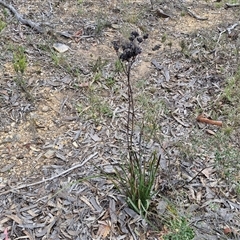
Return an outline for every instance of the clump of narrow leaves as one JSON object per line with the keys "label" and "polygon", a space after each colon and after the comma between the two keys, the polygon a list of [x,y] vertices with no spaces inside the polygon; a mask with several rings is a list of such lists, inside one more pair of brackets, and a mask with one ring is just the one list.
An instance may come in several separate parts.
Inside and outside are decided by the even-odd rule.
{"label": "clump of narrow leaves", "polygon": [[120,164],[119,168],[115,168],[116,174],[114,178],[114,184],[117,189],[125,194],[129,207],[135,211],[142,216],[147,216],[147,211],[149,207],[151,199],[154,193],[153,190],[154,185],[160,161],[160,158],[156,152],[153,152],[147,160],[143,161],[141,154],[134,151],[130,151],[129,154],[129,158],[127,162]]}
{"label": "clump of narrow leaves", "polygon": [[[128,205],[134,210],[142,216],[146,216],[153,193],[154,184],[160,161],[160,158],[156,152],[154,152],[147,158],[143,158],[143,151],[135,151],[133,142],[134,126],[136,122],[134,110],[134,103],[132,86],[131,81],[131,72],[132,66],[137,57],[142,51],[139,45],[148,38],[148,34],[146,34],[141,37],[137,31],[133,31],[130,36],[127,42],[112,41],[112,43],[114,48],[123,67],[127,79],[126,84],[127,84],[128,100],[127,123],[127,136],[128,158],[120,164],[118,168],[115,168],[116,175],[113,177],[113,181],[117,189],[125,193]],[[138,145],[141,146],[141,141]]]}

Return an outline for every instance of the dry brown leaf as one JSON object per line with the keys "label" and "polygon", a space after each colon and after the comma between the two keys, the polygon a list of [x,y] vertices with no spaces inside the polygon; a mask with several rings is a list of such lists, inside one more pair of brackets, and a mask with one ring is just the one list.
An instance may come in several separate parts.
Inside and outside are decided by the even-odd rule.
{"label": "dry brown leaf", "polygon": [[8,219],[10,218],[6,217],[0,220],[0,224],[2,225],[10,220]]}
{"label": "dry brown leaf", "polygon": [[102,212],[103,211],[102,207],[101,207],[99,202],[96,196],[96,199],[95,197],[91,197],[90,200],[90,202],[97,212]]}
{"label": "dry brown leaf", "polygon": [[106,238],[110,232],[111,231],[111,227],[109,223],[110,222],[104,221],[98,221],[99,224],[100,222],[99,227],[97,234],[97,237],[101,237]]}
{"label": "dry brown leaf", "polygon": [[232,231],[229,227],[225,227],[224,230],[224,234],[226,234],[226,235],[230,233],[232,233]]}
{"label": "dry brown leaf", "polygon": [[116,206],[115,201],[114,199],[110,199],[109,206],[109,210],[111,221],[112,223],[116,223],[117,221]]}
{"label": "dry brown leaf", "polygon": [[198,203],[200,203],[202,198],[202,192],[200,191],[198,191],[196,195],[196,199]]}
{"label": "dry brown leaf", "polygon": [[211,135],[214,135],[217,134],[213,131],[209,129],[206,129],[206,133],[207,133]]}
{"label": "dry brown leaf", "polygon": [[92,210],[93,212],[95,210],[93,206],[92,205],[85,196],[81,196],[80,199],[89,206]]}
{"label": "dry brown leaf", "polygon": [[83,83],[82,83],[77,86],[81,87],[89,87],[89,83],[87,82]]}
{"label": "dry brown leaf", "polygon": [[109,219],[109,213],[106,209],[106,211],[100,215],[102,216],[101,219],[104,220]]}
{"label": "dry brown leaf", "polygon": [[21,220],[18,216],[14,215],[5,215],[5,216],[10,218],[19,224],[22,224],[22,218]]}
{"label": "dry brown leaf", "polygon": [[202,171],[203,176],[204,175],[208,180],[213,171],[213,168],[211,167],[207,168]]}
{"label": "dry brown leaf", "polygon": [[173,114],[172,113],[173,118],[179,123],[183,126],[185,127],[189,127],[191,126],[187,123],[185,123],[178,118],[178,117]]}
{"label": "dry brown leaf", "polygon": [[96,130],[100,131],[102,128],[102,126],[100,125],[96,127]]}
{"label": "dry brown leaf", "polygon": [[196,197],[194,189],[193,189],[191,186],[189,190],[191,195],[191,196],[193,200],[196,200]]}
{"label": "dry brown leaf", "polygon": [[29,240],[34,240],[34,238],[30,233],[25,230],[23,230],[24,234],[28,237]]}
{"label": "dry brown leaf", "polygon": [[37,214],[33,211],[31,209],[26,212],[33,217],[35,217],[39,215]]}

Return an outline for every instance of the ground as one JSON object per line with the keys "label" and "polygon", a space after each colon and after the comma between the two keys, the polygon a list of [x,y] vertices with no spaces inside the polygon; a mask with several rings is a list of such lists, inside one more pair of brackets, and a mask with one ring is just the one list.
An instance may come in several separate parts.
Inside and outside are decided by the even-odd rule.
{"label": "ground", "polygon": [[[0,202],[0,239],[18,239],[22,238],[37,239],[239,239],[240,219],[240,184],[239,146],[240,142],[239,121],[239,48],[240,44],[239,27],[239,6],[226,8],[227,1],[166,1],[162,0],[148,1],[144,0],[132,1],[83,0],[73,1],[16,1],[13,6],[24,18],[39,24],[44,31],[40,33],[17,21],[15,16],[0,4],[0,132]],[[147,222],[126,205],[125,195],[116,189],[108,175],[100,173],[100,168],[110,175],[115,173],[113,166],[127,161],[126,129],[128,102],[126,77],[113,46],[112,41],[126,42],[132,31],[150,36],[138,45],[142,51],[137,57],[132,67],[131,76],[136,113],[136,124],[134,130],[134,144],[138,144],[140,134],[143,130],[143,144],[146,148],[147,154],[155,150],[162,156],[155,184]],[[220,126],[197,121],[200,114],[205,114],[205,119],[218,121]],[[57,42],[70,47],[62,54],[54,47]]]}

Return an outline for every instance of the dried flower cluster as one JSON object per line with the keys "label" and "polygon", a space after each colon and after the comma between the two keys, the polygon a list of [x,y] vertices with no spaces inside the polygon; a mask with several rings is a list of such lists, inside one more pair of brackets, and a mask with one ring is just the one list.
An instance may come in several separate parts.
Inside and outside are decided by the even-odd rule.
{"label": "dried flower cluster", "polygon": [[137,45],[142,42],[143,42],[143,40],[148,38],[148,34],[145,34],[141,37],[137,31],[132,31],[128,41],[124,43],[120,43],[119,41],[113,41],[112,43],[114,48],[117,53],[119,53],[119,49],[123,50],[122,51],[119,56],[120,60],[125,61],[129,61],[133,59],[139,54],[141,53],[141,48]]}

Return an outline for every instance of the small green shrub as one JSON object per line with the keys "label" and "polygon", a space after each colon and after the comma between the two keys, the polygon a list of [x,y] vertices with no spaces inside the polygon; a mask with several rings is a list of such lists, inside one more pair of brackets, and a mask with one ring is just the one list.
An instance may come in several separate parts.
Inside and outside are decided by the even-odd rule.
{"label": "small green shrub", "polygon": [[88,98],[86,103],[81,103],[77,104],[76,109],[78,111],[79,115],[84,117],[86,119],[92,119],[95,123],[99,124],[100,123],[103,117],[107,117],[111,118],[113,114],[113,112],[107,102],[102,98],[90,91],[89,94]]}
{"label": "small green shrub", "polygon": [[14,69],[16,72],[17,73],[21,72],[19,73],[23,74],[27,66],[27,60],[26,56],[24,52],[24,48],[22,46],[18,47],[15,51],[13,55],[13,61]]}
{"label": "small green shrub", "polygon": [[96,61],[92,64],[92,72],[95,73],[102,72],[103,68],[107,65],[108,61],[106,60],[102,60],[101,56],[100,58],[99,56]]}
{"label": "small green shrub", "polygon": [[122,73],[123,71],[123,66],[120,60],[118,59],[116,60],[114,66],[115,64],[115,72],[118,73]]}
{"label": "small green shrub", "polygon": [[114,78],[115,77],[109,77],[105,79],[106,85],[109,87],[113,87],[116,82]]}
{"label": "small green shrub", "polygon": [[24,50],[25,49],[21,46],[12,49],[13,53],[13,62],[14,70],[16,71],[17,75],[17,76],[14,80],[19,87],[25,92],[27,99],[32,101],[34,100],[33,97],[28,90],[26,82],[24,78],[24,73],[27,67],[27,59]]}
{"label": "small green shrub", "polygon": [[7,24],[5,24],[7,23],[1,20],[0,21],[0,32],[5,28]]}
{"label": "small green shrub", "polygon": [[172,220],[168,223],[168,230],[171,232],[162,237],[165,240],[192,240],[194,237],[194,232],[192,228],[189,225],[186,219],[187,218],[180,217],[182,218],[176,218]]}

